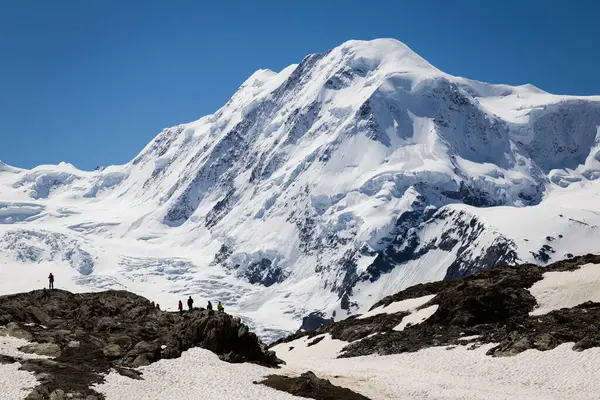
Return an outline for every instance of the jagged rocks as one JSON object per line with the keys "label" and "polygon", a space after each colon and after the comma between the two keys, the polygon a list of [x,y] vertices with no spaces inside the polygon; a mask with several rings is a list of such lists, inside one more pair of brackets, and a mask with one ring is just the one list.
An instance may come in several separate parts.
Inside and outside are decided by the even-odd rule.
{"label": "jagged rocks", "polygon": [[496,340],[501,344],[489,350],[489,354],[500,356],[514,355],[528,349],[533,348],[544,351],[552,349],[561,344],[570,342],[575,343],[573,349],[579,351],[594,347],[600,347],[600,303],[587,302],[572,308],[565,308],[545,314],[525,319],[522,323],[516,324],[509,329],[503,329],[490,333],[490,342]]}
{"label": "jagged rocks", "polygon": [[273,284],[282,282],[285,278],[285,274],[280,266],[274,266],[271,260],[264,258],[257,262],[250,263],[247,268],[243,271],[241,275],[247,278],[248,282],[252,284],[258,283],[268,287],[272,286]]}
{"label": "jagged rocks", "polygon": [[344,320],[337,322],[331,322],[315,330],[307,332],[300,332],[278,340],[270,345],[270,348],[282,343],[287,343],[302,337],[307,336],[311,338],[325,333],[330,334],[332,338],[345,341],[350,342],[362,339],[374,333],[384,332],[389,331],[399,324],[404,316],[408,315],[408,313],[400,312],[393,314],[380,314],[362,319],[357,318],[357,316],[352,316]]}
{"label": "jagged rocks", "polygon": [[205,310],[196,310],[182,314],[159,311],[146,299],[125,291],[110,291],[98,293],[74,294],[59,290],[42,290],[0,297],[0,324],[7,325],[2,328],[3,333],[23,338],[33,342],[21,348],[22,351],[52,357],[48,359],[15,360],[21,363],[21,368],[35,373],[39,378],[39,384],[31,395],[31,399],[48,399],[60,389],[70,396],[77,392],[83,400],[88,396],[98,396],[89,386],[103,381],[103,376],[112,368],[132,374],[129,368],[144,366],[161,359],[179,357],[182,352],[192,347],[201,347],[212,351],[228,362],[252,362],[274,367],[280,362],[239,319],[226,314]]}
{"label": "jagged rocks", "polygon": [[555,251],[552,247],[547,244],[544,244],[538,251],[537,253],[531,252],[532,256],[537,260],[543,262],[541,263],[546,263],[552,258],[552,254],[556,252]]}
{"label": "jagged rocks", "polygon": [[297,332],[309,331],[317,329],[326,324],[333,321],[333,318],[325,318],[325,314],[319,311],[314,311],[308,315],[303,318],[302,323]]}
{"label": "jagged rocks", "polygon": [[[34,338],[30,333],[23,329],[15,322],[9,322],[6,326],[0,327],[0,335],[5,336],[10,336],[30,341]],[[1,315],[0,320],[4,319],[5,321],[7,317]]]}
{"label": "jagged rocks", "polygon": [[121,357],[125,354],[124,350],[117,344],[112,343],[106,346],[102,349],[103,355],[109,359],[113,359]]}
{"label": "jagged rocks", "polygon": [[21,351],[27,353],[32,353],[45,356],[53,357],[53,358],[61,356],[61,348],[57,344],[53,343],[32,343],[32,344],[24,346],[20,348]]}
{"label": "jagged rocks", "polygon": [[278,390],[287,392],[293,395],[308,398],[319,400],[369,400],[368,398],[349,389],[334,385],[328,380],[317,377],[313,372],[309,371],[302,374],[298,377],[291,377],[279,375],[268,375],[265,380],[255,383],[264,385]]}
{"label": "jagged rocks", "polygon": [[575,343],[574,350],[582,350],[592,347],[600,347],[600,303],[589,302],[570,308],[555,310],[543,315],[529,315],[537,305],[536,298],[530,293],[529,288],[544,277],[544,273],[555,271],[573,271],[586,264],[600,264],[600,255],[587,255],[566,260],[544,267],[531,264],[493,268],[463,279],[416,285],[394,295],[388,296],[372,306],[371,310],[400,301],[426,296],[435,295],[430,301],[422,305],[420,309],[437,305],[435,312],[421,324],[409,325],[400,331],[394,329],[408,313],[402,312],[387,314],[379,314],[365,318],[351,317],[345,320],[328,324],[315,330],[296,334],[275,342],[273,346],[307,336],[311,338],[320,334],[329,333],[333,338],[351,342],[343,351],[340,357],[351,357],[375,354],[383,355],[414,351],[433,346],[449,346],[461,343],[461,338],[476,335],[478,343],[498,343],[487,354],[497,356],[510,356],[529,349],[550,350],[563,343]]}
{"label": "jagged rocks", "polygon": [[56,390],[50,394],[50,400],[67,400],[67,398],[65,393],[63,390],[57,389],[59,390]]}

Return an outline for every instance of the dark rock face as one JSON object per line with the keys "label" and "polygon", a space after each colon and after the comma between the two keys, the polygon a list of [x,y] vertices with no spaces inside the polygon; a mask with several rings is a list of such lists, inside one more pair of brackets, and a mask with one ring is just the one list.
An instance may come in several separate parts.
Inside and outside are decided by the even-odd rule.
{"label": "dark rock face", "polygon": [[210,228],[217,224],[223,217],[225,215],[230,211],[231,207],[231,203],[235,203],[235,190],[230,189],[221,200],[219,200],[207,214],[205,218],[205,224],[207,228]]}
{"label": "dark rock face", "polygon": [[314,311],[308,315],[303,318],[302,324],[299,329],[298,332],[308,331],[315,330],[328,323],[333,321],[333,319],[326,319],[324,313],[318,311]]}
{"label": "dark rock face", "polygon": [[211,265],[221,265],[225,268],[231,271],[236,271],[239,277],[247,279],[250,284],[260,284],[268,287],[285,280],[287,276],[286,272],[278,265],[273,264],[271,260],[267,258],[263,258],[259,261],[248,264],[246,267],[242,267],[238,264],[233,264],[228,258],[233,254],[233,250],[226,245],[224,243],[215,255],[214,259],[211,263]]}
{"label": "dark rock face", "polygon": [[249,264],[245,271],[241,274],[246,277],[251,284],[259,283],[267,287],[272,286],[273,284],[282,282],[285,278],[285,275],[280,266],[274,266],[271,260],[264,258],[261,261]]}
{"label": "dark rock face", "polygon": [[368,398],[349,389],[333,385],[329,380],[318,378],[313,372],[309,371],[300,375],[300,377],[290,377],[278,375],[268,375],[264,381],[254,383],[260,384],[301,397],[309,398],[319,400],[369,400]]}
{"label": "dark rock face", "polygon": [[543,263],[547,263],[552,258],[552,254],[556,252],[555,251],[550,245],[546,244],[544,244],[538,251],[537,253],[531,252],[531,253],[535,259],[540,261]]}
{"label": "dark rock face", "polygon": [[180,314],[161,311],[153,307],[147,299],[124,291],[111,291],[96,293],[74,294],[59,290],[32,292],[0,297],[0,326],[3,333],[31,340],[32,344],[26,346],[21,350],[56,357],[51,359],[18,360],[22,365],[22,369],[34,372],[43,377],[29,398],[34,399],[47,399],[53,391],[60,390],[83,397],[90,395],[100,396],[89,387],[104,380],[101,376],[113,368],[128,376],[140,376],[132,368],[147,365],[160,359],[178,358],[184,350],[194,347],[201,347],[210,350],[219,355],[222,360],[232,362],[253,362],[268,366],[277,366],[280,362],[240,320],[227,314],[200,309]]}
{"label": "dark rock face", "polygon": [[379,279],[382,274],[389,273],[397,266],[414,259],[419,258],[422,254],[416,251],[420,244],[420,241],[414,229],[424,222],[427,219],[431,217],[425,210],[422,198],[420,201],[413,205],[414,210],[403,212],[399,217],[396,222],[395,238],[392,243],[379,253],[371,265],[367,267],[366,271],[361,274],[360,280],[373,282]]}
{"label": "dark rock face", "polygon": [[[407,326],[403,331],[393,331],[407,313],[380,314],[362,320],[354,316],[342,321],[329,324],[310,332],[298,333],[273,344],[285,343],[303,336],[313,337],[322,333],[330,333],[334,338],[351,342],[340,357],[352,357],[373,354],[385,355],[416,351],[427,347],[455,345],[461,343],[461,337],[478,335],[477,343],[499,343],[487,353],[498,356],[514,355],[528,349],[549,350],[563,343],[575,342],[574,350],[581,350],[593,347],[600,347],[600,303],[588,302],[575,307],[556,310],[544,315],[529,315],[537,305],[536,300],[528,290],[534,283],[542,279],[545,272],[556,271],[573,271],[588,263],[600,265],[600,255],[587,255],[558,262],[545,267],[530,264],[498,267],[461,279],[416,285],[394,295],[388,296],[373,305],[372,309],[400,301],[435,294],[436,296],[421,308],[438,305],[436,312],[421,324]],[[372,332],[378,335],[368,337]]]}
{"label": "dark rock face", "polygon": [[511,240],[501,237],[497,237],[492,243],[482,254],[478,255],[473,254],[471,242],[465,241],[458,250],[456,259],[448,268],[446,272],[445,280],[458,279],[475,273],[482,270],[500,265],[515,265],[519,259],[517,255],[515,243]]}
{"label": "dark rock face", "polygon": [[302,337],[307,336],[311,338],[319,335],[328,333],[335,339],[351,342],[364,338],[374,333],[389,331],[399,324],[404,316],[409,314],[401,312],[392,315],[384,314],[380,314],[362,319],[358,319],[357,316],[352,316],[344,320],[337,322],[331,322],[315,330],[306,332],[299,332],[293,335],[280,339],[269,346],[272,347],[282,343],[287,343]]}
{"label": "dark rock face", "polygon": [[[480,255],[473,252],[472,244],[485,230],[484,224],[476,217],[460,211],[441,210],[432,214],[432,210],[417,206],[414,211],[407,211],[400,216],[396,224],[395,238],[392,243],[379,253],[373,262],[359,278],[360,281],[377,281],[380,276],[409,261],[418,259],[430,251],[438,249],[450,252],[456,248],[456,259],[448,268],[444,280],[458,279],[497,265],[512,265],[518,262],[515,243],[501,236],[497,237],[491,245]],[[423,243],[418,234],[418,230],[445,221],[451,221],[450,227],[438,238],[428,243]]]}

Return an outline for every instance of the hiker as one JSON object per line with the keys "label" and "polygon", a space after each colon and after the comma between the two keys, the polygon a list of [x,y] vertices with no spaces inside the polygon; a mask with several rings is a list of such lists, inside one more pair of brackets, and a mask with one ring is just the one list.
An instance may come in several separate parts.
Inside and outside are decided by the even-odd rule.
{"label": "hiker", "polygon": [[191,296],[192,295],[190,295],[187,301],[188,306],[190,313],[193,309],[193,300]]}
{"label": "hiker", "polygon": [[48,277],[49,283],[49,289],[54,289],[54,277],[52,273],[50,273]]}
{"label": "hiker", "polygon": [[207,308],[207,310],[211,310],[212,312],[213,308],[211,301],[208,301]]}
{"label": "hiker", "polygon": [[178,309],[180,313],[180,315],[183,311],[183,304],[181,300],[179,300],[178,305]]}
{"label": "hiker", "polygon": [[156,309],[159,310],[160,310],[160,306],[157,302],[156,304]]}
{"label": "hiker", "polygon": [[221,302],[222,301],[219,301],[217,307],[218,312],[224,312],[224,308]]}

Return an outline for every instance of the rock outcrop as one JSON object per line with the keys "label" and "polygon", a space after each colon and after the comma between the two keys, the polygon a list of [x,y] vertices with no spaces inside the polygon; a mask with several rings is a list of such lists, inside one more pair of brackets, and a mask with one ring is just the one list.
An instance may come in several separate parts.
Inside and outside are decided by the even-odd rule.
{"label": "rock outcrop", "polygon": [[402,330],[393,330],[408,313],[402,312],[388,314],[383,313],[360,319],[356,316],[338,322],[330,323],[312,331],[295,334],[271,344],[286,343],[304,336],[311,338],[328,332],[334,339],[352,342],[342,350],[340,357],[351,357],[375,354],[383,355],[414,351],[433,346],[449,346],[467,343],[465,337],[475,338],[476,345],[483,343],[497,343],[488,351],[489,355],[502,356],[513,355],[529,349],[550,350],[563,343],[574,343],[573,350],[581,350],[593,347],[600,347],[600,303],[587,302],[574,307],[555,310],[543,315],[529,315],[537,305],[536,299],[528,289],[543,278],[543,273],[555,271],[574,271],[586,264],[600,264],[600,255],[587,255],[562,261],[543,267],[531,264],[493,268],[463,279],[420,284],[385,298],[373,305],[371,310],[397,302],[435,294],[431,300],[418,308],[422,309],[437,305],[435,312],[422,323],[407,326]]}
{"label": "rock outcrop", "polygon": [[302,332],[317,329],[326,324],[333,321],[333,318],[326,318],[323,312],[318,311],[314,311],[302,318],[302,323],[300,327],[297,332]]}
{"label": "rock outcrop", "polygon": [[308,398],[319,400],[369,400],[368,398],[349,389],[334,385],[328,380],[318,378],[313,372],[309,371],[302,374],[298,377],[291,377],[279,375],[268,375],[265,380],[256,383],[265,385],[278,390],[287,392],[293,395]]}
{"label": "rock outcrop", "polygon": [[75,294],[60,290],[39,290],[31,292],[0,297],[0,334],[16,336],[33,342],[21,348],[21,351],[52,357],[27,360],[12,359],[3,361],[20,361],[22,369],[34,372],[40,383],[27,398],[32,399],[50,399],[59,389],[73,398],[101,397],[89,387],[103,380],[103,375],[113,368],[130,377],[141,377],[134,369],[162,359],[177,358],[184,351],[192,347],[202,347],[219,355],[222,360],[230,362],[252,362],[267,366],[276,366],[281,362],[239,319],[223,313],[199,309],[179,314],[157,310],[147,299],[125,291]]}

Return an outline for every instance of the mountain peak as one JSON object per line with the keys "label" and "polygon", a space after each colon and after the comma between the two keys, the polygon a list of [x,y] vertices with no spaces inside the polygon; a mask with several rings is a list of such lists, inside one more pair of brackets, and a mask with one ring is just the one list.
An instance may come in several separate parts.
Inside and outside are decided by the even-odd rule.
{"label": "mountain peak", "polygon": [[[597,142],[600,104],[587,98],[549,95],[527,86],[494,85],[444,74],[398,40],[380,39],[368,41],[351,40],[325,53],[312,54],[280,71],[257,70],[219,111],[193,122],[165,129],[128,164],[93,172],[79,171],[67,164],[6,173],[8,167],[0,165],[0,259],[37,265],[52,265],[56,276],[77,276],[69,288],[129,288],[172,306],[183,293],[196,293],[204,300],[224,300],[231,311],[243,313],[262,334],[275,336],[296,328],[302,317],[316,310],[337,318],[358,311],[375,298],[426,280],[454,279],[500,263],[547,262],[559,256],[595,250],[600,234],[591,227],[600,225],[600,209],[594,207],[600,180],[600,147]],[[34,278],[15,275],[10,285],[35,284]],[[269,317],[273,315],[281,316],[274,328]]]}
{"label": "mountain peak", "polygon": [[242,88],[244,87],[253,86],[257,87],[261,86],[268,80],[278,74],[270,69],[259,69],[252,74],[241,86]]}
{"label": "mountain peak", "polygon": [[430,74],[433,73],[442,73],[440,71],[406,45],[398,40],[389,38],[384,38],[366,41],[362,40],[351,40],[344,43],[331,52],[339,52],[354,66],[358,66],[365,67],[370,70],[377,68],[386,72],[396,72],[403,73],[414,72]]}

